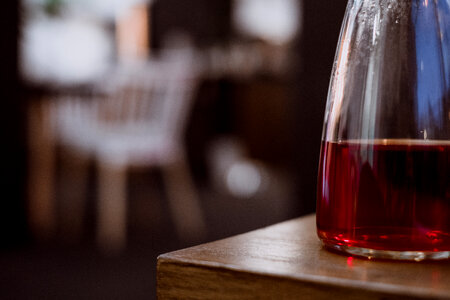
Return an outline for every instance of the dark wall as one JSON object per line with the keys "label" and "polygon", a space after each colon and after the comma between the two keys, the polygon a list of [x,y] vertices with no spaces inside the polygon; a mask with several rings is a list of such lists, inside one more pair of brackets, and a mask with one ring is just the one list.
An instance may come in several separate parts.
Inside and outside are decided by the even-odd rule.
{"label": "dark wall", "polygon": [[1,101],[0,118],[2,156],[1,171],[2,178],[0,186],[1,193],[0,208],[0,246],[11,246],[23,241],[26,234],[25,197],[26,160],[24,106],[20,96],[20,88],[18,72],[19,5],[17,1],[5,1],[0,12],[0,37],[1,41],[0,54],[0,97]]}
{"label": "dark wall", "polygon": [[309,213],[315,210],[317,175],[323,119],[330,76],[341,25],[344,15],[347,0],[320,1],[314,0],[305,0],[303,4],[304,14],[304,22],[302,30],[302,35],[298,42],[297,48],[300,54],[300,60],[295,77],[298,82],[295,103],[296,118],[295,127],[295,153],[295,167],[297,175],[297,192],[299,199],[299,209],[301,213]]}
{"label": "dark wall", "polygon": [[156,1],[152,6],[151,11],[152,17],[151,22],[151,43],[153,48],[158,48],[166,34],[173,30],[182,30],[190,33],[193,37],[197,45],[207,45],[217,41],[221,41],[228,38],[230,31],[231,0],[222,1],[196,0],[183,1],[177,0],[165,0],[163,1]]}
{"label": "dark wall", "polygon": [[[293,88],[292,102],[286,110],[295,115],[286,117],[294,119],[288,134],[294,141],[278,147],[280,149],[294,148],[292,153],[285,153],[293,161],[287,163],[288,167],[293,169],[296,183],[298,202],[297,214],[303,214],[315,211],[317,176],[322,128],[324,112],[332,66],[342,21],[344,16],[347,0],[320,1],[314,0],[302,0],[303,22],[300,35],[294,47],[294,55],[295,59],[292,63],[292,73],[290,78]],[[226,41],[232,34],[231,21],[232,1],[225,1],[191,0],[193,1],[165,0],[156,2],[152,12],[153,21],[152,26],[152,40],[153,46],[158,47],[165,33],[173,29],[181,28],[193,34],[198,45],[206,45],[218,41]],[[222,85],[218,93],[225,97],[231,96],[235,85]],[[232,116],[233,108],[219,108],[222,118]],[[222,124],[235,124],[229,120],[222,120]],[[254,118],[260,116],[253,113],[247,116]],[[220,116],[215,116],[215,121],[221,121]],[[204,125],[195,128],[204,128],[208,126]],[[227,115],[223,114],[224,110],[230,113]],[[231,126],[228,130],[237,129]]]}

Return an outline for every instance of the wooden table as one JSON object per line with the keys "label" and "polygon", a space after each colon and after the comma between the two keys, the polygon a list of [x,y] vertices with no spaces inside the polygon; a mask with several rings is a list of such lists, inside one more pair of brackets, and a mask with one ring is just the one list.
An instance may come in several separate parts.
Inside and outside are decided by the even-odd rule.
{"label": "wooden table", "polygon": [[450,299],[450,261],[430,262],[409,262],[375,261],[349,257],[325,250],[316,236],[314,214],[251,232],[225,239],[161,255],[158,259],[157,284],[158,299],[176,298],[181,299],[234,299],[239,298],[280,299],[400,299],[423,298]]}

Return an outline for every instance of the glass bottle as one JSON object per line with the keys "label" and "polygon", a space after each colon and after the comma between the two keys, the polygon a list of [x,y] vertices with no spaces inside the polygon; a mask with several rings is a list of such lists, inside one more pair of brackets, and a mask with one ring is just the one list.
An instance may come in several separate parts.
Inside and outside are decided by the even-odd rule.
{"label": "glass bottle", "polygon": [[374,258],[412,260],[435,259],[448,259],[450,255],[450,0],[349,0],[334,63],[325,114],[319,174],[317,209],[317,228],[319,236],[325,246],[354,255]]}

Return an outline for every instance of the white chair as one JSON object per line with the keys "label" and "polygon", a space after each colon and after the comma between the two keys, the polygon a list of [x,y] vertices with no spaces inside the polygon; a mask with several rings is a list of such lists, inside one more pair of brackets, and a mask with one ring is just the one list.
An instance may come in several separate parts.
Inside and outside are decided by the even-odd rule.
{"label": "white chair", "polygon": [[184,144],[184,132],[197,83],[197,73],[195,69],[193,52],[188,49],[166,50],[159,58],[119,66],[100,82],[103,96],[89,98],[73,97],[64,97],[55,101],[52,111],[58,141],[64,146],[74,150],[83,155],[89,155],[96,161],[98,168],[98,216],[97,236],[99,245],[106,251],[119,251],[126,245],[127,188],[126,183],[127,168],[135,166],[140,167],[161,167],[173,220],[180,238],[191,241],[200,239],[205,233],[205,227],[199,201],[188,166]]}

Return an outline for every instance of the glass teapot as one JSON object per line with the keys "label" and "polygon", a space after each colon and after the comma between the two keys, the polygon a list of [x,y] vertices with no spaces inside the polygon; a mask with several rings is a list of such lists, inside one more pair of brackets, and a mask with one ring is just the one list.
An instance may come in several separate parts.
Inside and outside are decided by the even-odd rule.
{"label": "glass teapot", "polygon": [[341,31],[329,91],[324,123],[319,171],[317,210],[317,225],[318,235],[326,247],[363,257],[406,260],[445,259],[450,258],[450,0],[349,0]]}

